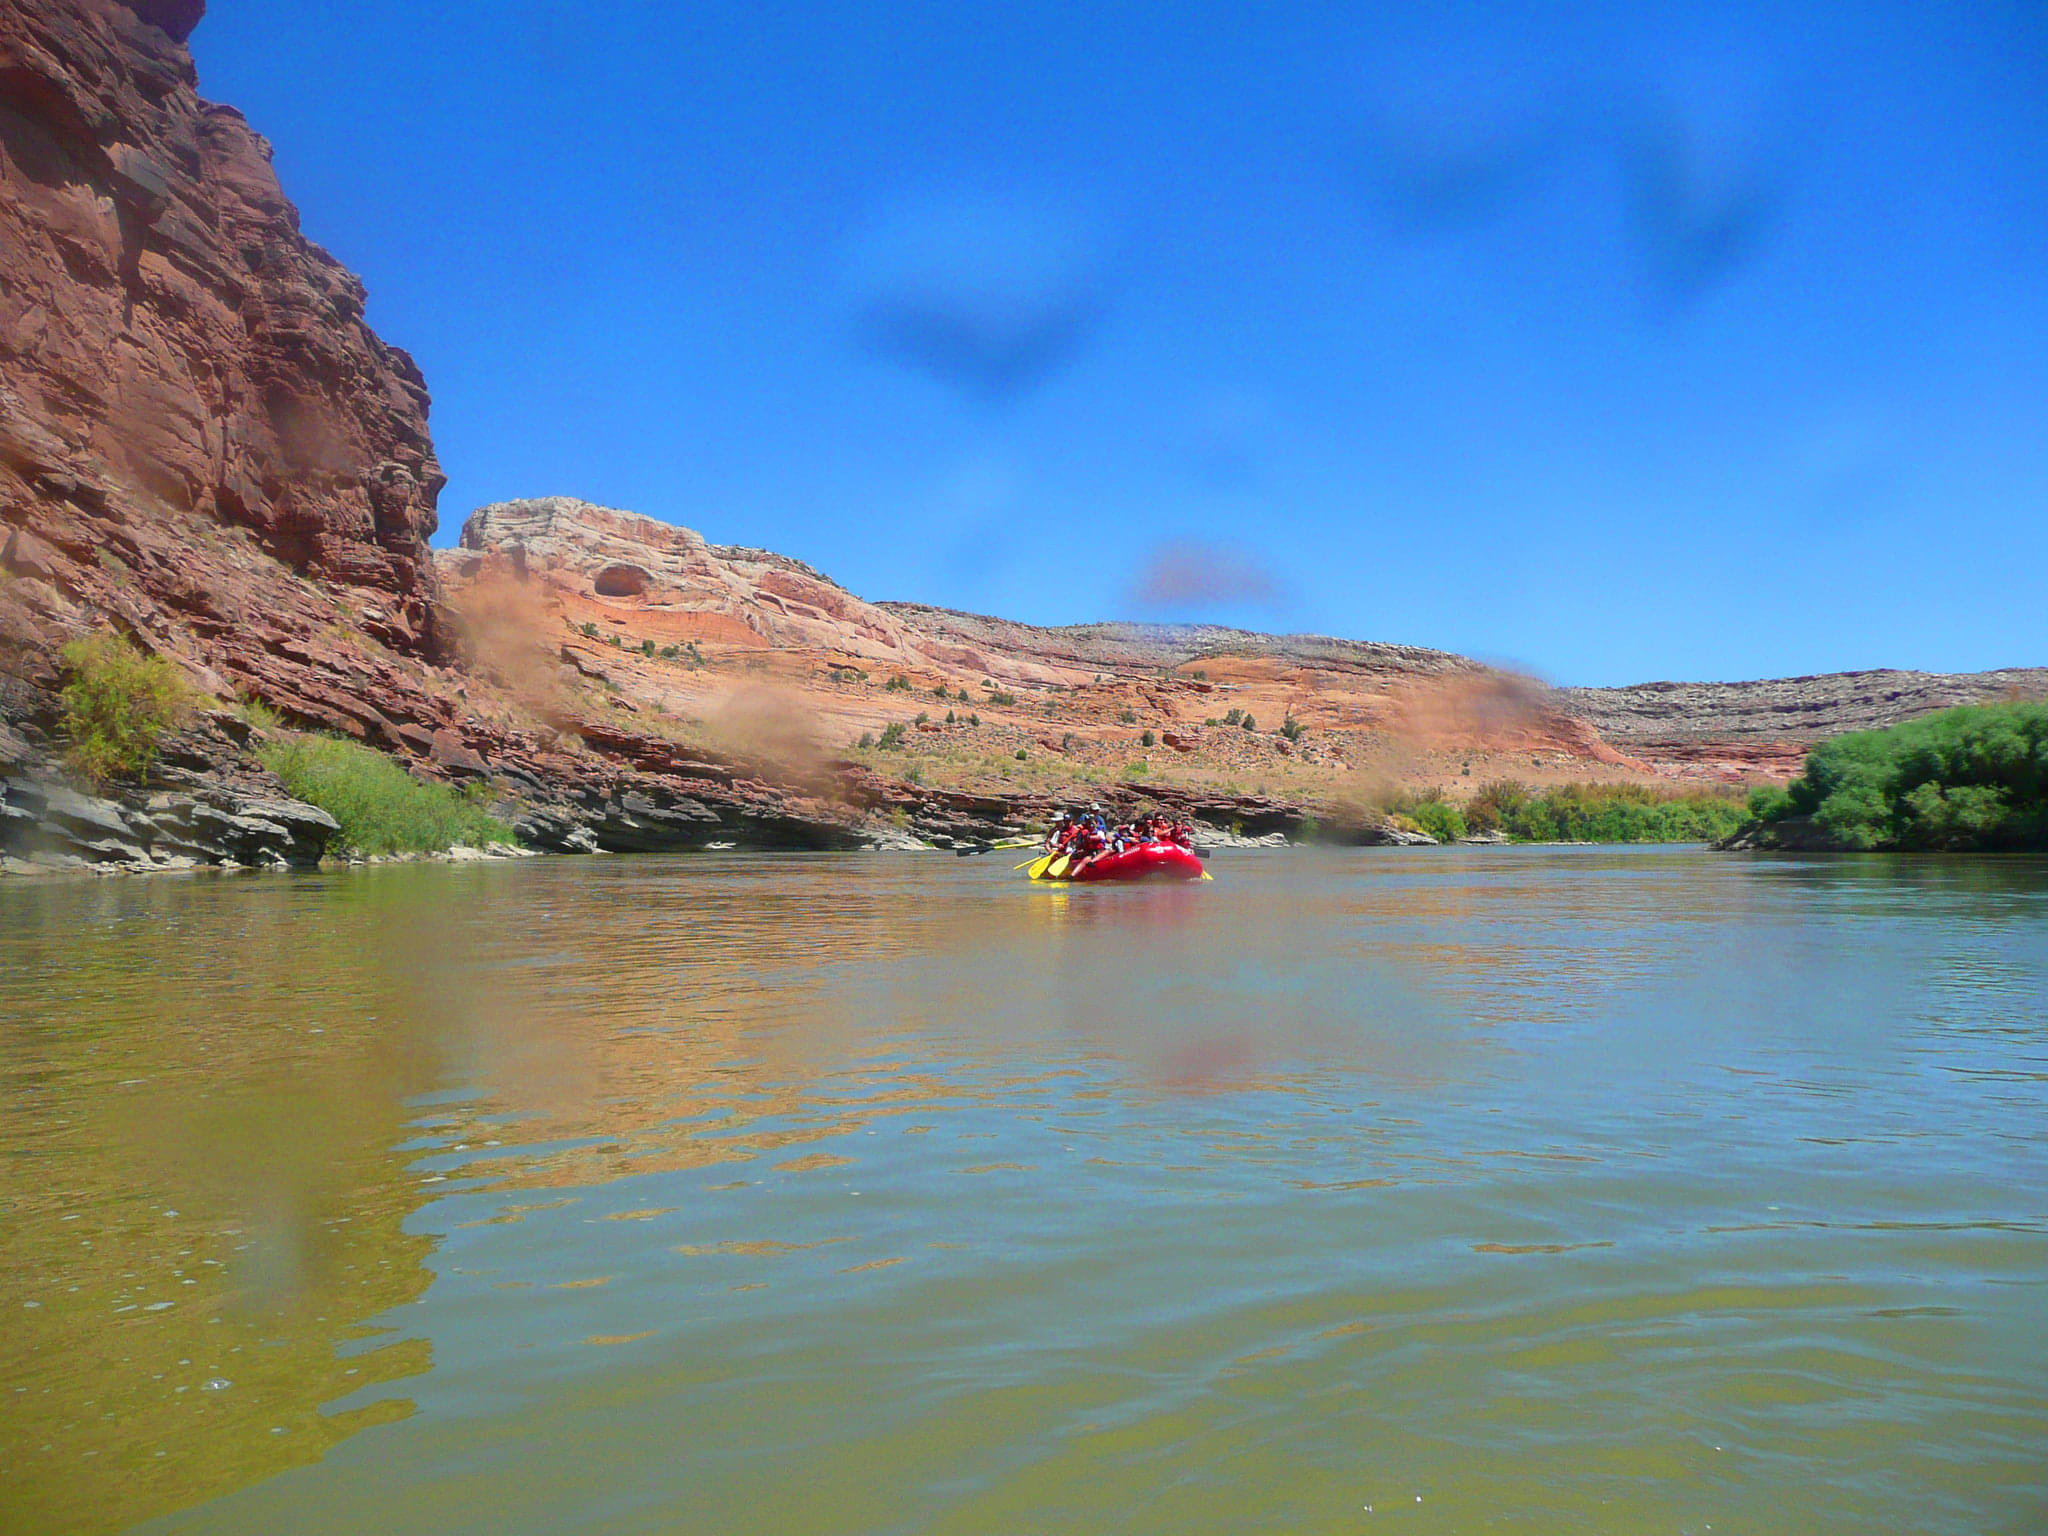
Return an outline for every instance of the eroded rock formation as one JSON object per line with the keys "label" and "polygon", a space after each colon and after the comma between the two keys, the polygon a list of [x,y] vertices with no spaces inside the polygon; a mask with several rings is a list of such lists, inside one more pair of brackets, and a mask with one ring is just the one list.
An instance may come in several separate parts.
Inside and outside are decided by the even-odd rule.
{"label": "eroded rock formation", "polygon": [[348,592],[353,626],[403,654],[434,653],[433,574],[426,547],[443,478],[426,431],[428,396],[418,368],[365,325],[363,284],[305,236],[271,166],[269,146],[234,109],[201,100],[185,39],[203,9],[197,0],[130,5],[108,0],[5,0],[0,7],[0,488],[10,582],[0,614],[0,666],[32,679],[86,609],[118,616],[141,640],[205,669],[216,662],[205,641],[270,616],[294,575],[315,576]]}

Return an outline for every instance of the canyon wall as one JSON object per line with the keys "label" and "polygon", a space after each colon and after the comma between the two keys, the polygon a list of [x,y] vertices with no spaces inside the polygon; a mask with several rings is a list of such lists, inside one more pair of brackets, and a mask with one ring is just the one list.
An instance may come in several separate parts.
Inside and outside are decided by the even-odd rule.
{"label": "canyon wall", "polygon": [[[0,593],[0,670],[17,683],[49,684],[51,655],[64,638],[109,617],[147,648],[175,656],[203,680],[229,683],[248,661],[246,637],[266,627],[319,628],[337,622],[400,654],[433,656],[437,643],[434,577],[427,551],[443,477],[427,432],[428,394],[417,366],[364,323],[364,285],[304,235],[273,170],[269,146],[233,108],[202,101],[185,39],[202,14],[200,0],[0,0],[0,551],[10,581]],[[302,576],[342,593],[340,604],[311,603]]]}

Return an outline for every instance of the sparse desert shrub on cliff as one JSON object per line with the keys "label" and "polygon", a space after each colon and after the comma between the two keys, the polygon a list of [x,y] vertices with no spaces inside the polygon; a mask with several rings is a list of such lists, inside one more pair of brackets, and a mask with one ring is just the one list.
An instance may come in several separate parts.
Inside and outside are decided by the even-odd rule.
{"label": "sparse desert shrub on cliff", "polygon": [[1128,706],[1119,710],[1118,718],[1121,723],[1128,724],[1137,724],[1138,717],[1136,711]]}
{"label": "sparse desert shrub on cliff", "polygon": [[[1230,726],[1240,726],[1246,717],[1242,708],[1232,707],[1223,718],[1221,723]],[[1212,721],[1207,723],[1217,723]]]}
{"label": "sparse desert shrub on cliff", "polygon": [[652,638],[644,638],[640,646],[641,653],[645,656],[651,658],[657,654],[657,646]]}
{"label": "sparse desert shrub on cliff", "polygon": [[869,750],[875,746],[875,738],[873,733],[863,731],[856,745],[858,750]]}
{"label": "sparse desert shrub on cliff", "polygon": [[341,826],[341,842],[365,854],[442,851],[455,846],[517,841],[514,832],[485,809],[489,791],[479,783],[459,790],[415,779],[392,758],[359,743],[322,735],[283,735],[259,747],[258,759],[283,782],[292,796],[326,810]]}
{"label": "sparse desert shrub on cliff", "polygon": [[891,676],[884,685],[885,691],[894,692],[912,692],[913,686],[909,678],[901,673]]}
{"label": "sparse desert shrub on cliff", "polygon": [[1849,733],[1820,743],[1807,754],[1804,774],[1778,798],[1752,797],[1751,809],[1762,826],[1803,815],[1839,846],[1851,849],[2020,849],[2048,847],[2048,703],[2010,703],[1948,709],[1882,730]]}
{"label": "sparse desert shrub on cliff", "polygon": [[1122,777],[1130,780],[1143,779],[1149,775],[1149,764],[1142,761],[1133,761],[1124,764],[1121,771]]}
{"label": "sparse desert shrub on cliff", "polygon": [[1291,742],[1296,741],[1304,734],[1306,727],[1295,717],[1291,715],[1286,716],[1279,733]]}
{"label": "sparse desert shrub on cliff", "polygon": [[1141,746],[1148,748],[1153,747],[1156,743],[1156,735],[1151,729],[1147,729],[1141,733],[1140,742]]}
{"label": "sparse desert shrub on cliff", "polygon": [[598,626],[594,622],[586,621],[578,626],[579,632],[587,638],[596,639],[599,634]]}
{"label": "sparse desert shrub on cliff", "polygon": [[966,717],[967,723],[971,726],[978,727],[981,723],[978,713],[970,712]]}
{"label": "sparse desert shrub on cliff", "polygon": [[884,728],[877,743],[878,747],[885,750],[898,748],[902,745],[907,728],[903,722],[893,722]]}
{"label": "sparse desert shrub on cliff", "polygon": [[236,700],[234,707],[235,714],[256,729],[268,731],[280,729],[283,724],[278,713],[259,698],[243,697]]}
{"label": "sparse desert shrub on cliff", "polygon": [[1250,713],[1244,714],[1240,723],[1243,730],[1250,732],[1256,731],[1256,720]]}
{"label": "sparse desert shrub on cliff", "polygon": [[1014,755],[1016,761],[1022,762],[1028,760],[1028,755],[1026,749],[1018,748]]}
{"label": "sparse desert shrub on cliff", "polygon": [[941,701],[947,700],[950,696],[946,685],[942,683],[933,690],[934,697]]}
{"label": "sparse desert shrub on cliff", "polygon": [[71,740],[69,756],[74,768],[96,782],[142,777],[154,761],[162,735],[187,719],[198,697],[170,662],[141,652],[127,638],[110,628],[67,644],[60,655],[68,676],[61,695],[64,727]]}

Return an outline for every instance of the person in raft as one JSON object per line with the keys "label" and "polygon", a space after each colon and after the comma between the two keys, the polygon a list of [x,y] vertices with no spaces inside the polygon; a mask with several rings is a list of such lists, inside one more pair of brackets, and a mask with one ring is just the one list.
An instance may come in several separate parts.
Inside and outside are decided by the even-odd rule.
{"label": "person in raft", "polygon": [[1192,849],[1192,824],[1175,821],[1163,813],[1153,812],[1112,827],[1102,815],[1099,803],[1082,812],[1060,811],[1046,833],[1045,844],[1048,853],[1069,855],[1067,874],[1071,877],[1097,858],[1157,840]]}

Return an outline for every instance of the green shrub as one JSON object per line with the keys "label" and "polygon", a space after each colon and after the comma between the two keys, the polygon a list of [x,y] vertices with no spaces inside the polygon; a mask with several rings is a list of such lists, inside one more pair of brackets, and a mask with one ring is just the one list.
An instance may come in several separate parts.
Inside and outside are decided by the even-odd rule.
{"label": "green shrub", "polygon": [[1516,841],[1546,842],[1651,843],[1719,841],[1745,821],[1745,805],[1730,792],[1717,790],[1678,791],[1634,785],[1570,784],[1539,792],[1514,781],[1494,781],[1481,786],[1462,808],[1467,827],[1476,832],[1501,832]]}
{"label": "green shrub", "polygon": [[1027,761],[1027,750],[1019,747],[1014,754],[1015,760],[1020,761]]}
{"label": "green shrub", "polygon": [[594,639],[598,637],[599,631],[595,622],[585,621],[578,626],[580,631],[585,637]]}
{"label": "green shrub", "polygon": [[2048,847],[2048,704],[2014,703],[1960,707],[1935,713],[1883,730],[1849,733],[1818,744],[1807,755],[1804,774],[1777,797],[1752,800],[1751,811],[1763,826],[1801,814],[1842,847],[1856,849],[2018,849]]}
{"label": "green shrub", "polygon": [[1764,822],[1775,821],[1789,812],[1790,798],[1788,791],[1782,786],[1759,785],[1753,788],[1748,795],[1746,805],[1750,818],[1755,821]]}
{"label": "green shrub", "polygon": [[1245,717],[1244,711],[1240,708],[1234,706],[1223,718],[1222,723],[1233,727],[1241,725]]}
{"label": "green shrub", "polygon": [[1119,710],[1118,718],[1121,723],[1128,724],[1137,724],[1138,717],[1136,711],[1128,706]]}
{"label": "green shrub", "polygon": [[657,647],[653,639],[645,638],[641,643],[640,648],[642,655],[651,658],[656,655]]}
{"label": "green shrub", "polygon": [[896,692],[912,692],[913,686],[908,677],[902,674],[897,674],[891,676],[885,684],[885,691]]}
{"label": "green shrub", "polygon": [[1248,732],[1252,732],[1256,730],[1256,722],[1254,717],[1250,713],[1245,713],[1240,723],[1243,729]]}
{"label": "green shrub", "polygon": [[61,695],[64,727],[71,740],[70,759],[76,769],[96,782],[143,777],[155,759],[162,735],[187,720],[198,697],[173,666],[161,658],[144,654],[119,632],[108,628],[64,646],[60,657],[69,674]]}
{"label": "green shrub", "polygon": [[1123,765],[1121,772],[1122,777],[1126,779],[1142,779],[1149,775],[1149,765],[1142,761],[1132,761]]}
{"label": "green shrub", "polygon": [[1141,746],[1148,748],[1153,747],[1156,743],[1156,735],[1150,728],[1141,732],[1140,741]]}
{"label": "green shrub", "polygon": [[326,810],[340,824],[342,843],[365,854],[441,851],[455,846],[517,841],[512,829],[489,814],[482,802],[488,793],[480,784],[463,791],[415,779],[393,759],[367,746],[331,736],[284,735],[260,746],[257,755],[295,797]]}
{"label": "green shrub", "polygon": [[1285,717],[1279,733],[1291,742],[1298,741],[1306,729],[1297,718],[1290,714]]}
{"label": "green shrub", "polygon": [[946,684],[942,683],[933,690],[934,697],[941,701],[947,700],[950,696]]}
{"label": "green shrub", "polygon": [[857,742],[857,748],[861,750],[867,750],[875,747],[875,738],[873,733],[864,731]]}
{"label": "green shrub", "polygon": [[253,727],[267,731],[281,729],[282,722],[278,713],[259,698],[246,696],[237,699],[233,710],[240,718]]}
{"label": "green shrub", "polygon": [[894,749],[900,747],[904,739],[907,728],[903,722],[893,722],[884,728],[877,744],[882,749]]}
{"label": "green shrub", "polygon": [[1412,829],[1426,833],[1441,843],[1454,843],[1467,834],[1467,825],[1459,809],[1443,798],[1441,790],[1432,790],[1420,795],[1408,797],[1395,808],[1396,822],[1406,821]]}
{"label": "green shrub", "polygon": [[1017,703],[1017,695],[1000,690],[993,690],[989,693],[987,701],[996,706],[1006,707],[1013,706]]}

